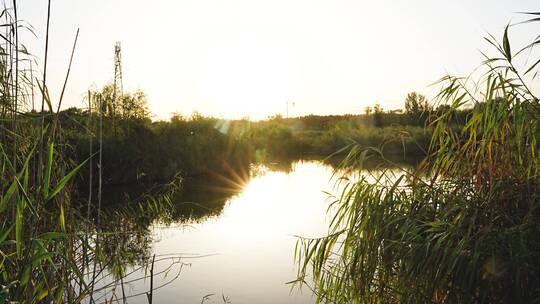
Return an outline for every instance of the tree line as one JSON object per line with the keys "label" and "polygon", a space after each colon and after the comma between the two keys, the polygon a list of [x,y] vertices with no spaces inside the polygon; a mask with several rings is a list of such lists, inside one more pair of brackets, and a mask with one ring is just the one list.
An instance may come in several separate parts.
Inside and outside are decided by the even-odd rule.
{"label": "tree line", "polygon": [[[324,158],[353,143],[369,146],[379,147],[384,154],[409,158],[418,158],[426,154],[430,136],[429,119],[436,112],[424,96],[413,92],[406,97],[403,111],[384,112],[378,106],[374,112],[368,111],[364,114],[334,115],[323,116],[313,115],[291,118],[284,118],[278,115],[261,121],[239,120],[227,120],[203,116],[196,113],[189,116],[173,114],[169,121],[152,121],[148,108],[146,95],[142,91],[128,92],[116,96],[113,85],[106,85],[102,89],[87,93],[89,108],[85,109],[72,108],[61,111],[59,117],[73,158],[80,161],[87,158],[102,145],[104,183],[109,184],[122,184],[134,182],[166,181],[178,173],[187,176],[217,173],[246,167],[253,162],[275,161],[282,159],[313,157]],[[455,111],[453,123],[460,124],[466,119],[467,110]],[[95,163],[92,172],[98,172]]]}

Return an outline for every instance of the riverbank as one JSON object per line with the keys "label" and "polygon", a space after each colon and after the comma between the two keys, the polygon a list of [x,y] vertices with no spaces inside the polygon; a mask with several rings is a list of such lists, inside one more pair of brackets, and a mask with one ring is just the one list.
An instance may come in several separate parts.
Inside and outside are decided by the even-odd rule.
{"label": "riverbank", "polygon": [[[432,131],[428,128],[411,125],[388,124],[377,127],[369,125],[370,116],[311,116],[287,119],[276,118],[255,122],[244,120],[225,120],[195,115],[188,118],[176,116],[169,121],[152,122],[146,119],[124,118],[125,119],[100,118],[98,114],[90,114],[80,110],[73,109],[60,116],[68,144],[72,148],[71,157],[76,161],[83,161],[102,146],[102,182],[106,185],[118,185],[139,182],[145,183],[166,182],[178,174],[184,177],[213,174],[225,174],[229,171],[238,171],[252,163],[269,163],[287,159],[345,157],[351,144],[377,148],[383,156],[395,158],[423,158],[427,152]],[[85,185],[89,179],[89,171],[79,173],[79,181]],[[405,114],[398,115],[389,113],[382,115],[390,117],[397,121],[405,119]],[[92,168],[93,181],[97,181],[98,165],[94,161]]]}

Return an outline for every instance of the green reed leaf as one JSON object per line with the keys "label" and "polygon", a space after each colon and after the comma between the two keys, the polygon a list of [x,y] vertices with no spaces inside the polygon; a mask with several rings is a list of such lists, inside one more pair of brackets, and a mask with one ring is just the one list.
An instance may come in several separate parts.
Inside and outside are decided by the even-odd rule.
{"label": "green reed leaf", "polygon": [[48,201],[55,197],[66,185],[75,175],[86,163],[89,160],[86,160],[80,164],[63,177],[50,192],[46,198],[45,200]]}

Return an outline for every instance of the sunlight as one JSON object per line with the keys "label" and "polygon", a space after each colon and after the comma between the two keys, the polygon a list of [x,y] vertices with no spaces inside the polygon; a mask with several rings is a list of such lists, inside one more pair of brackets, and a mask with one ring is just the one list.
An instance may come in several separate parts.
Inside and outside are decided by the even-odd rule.
{"label": "sunlight", "polygon": [[289,0],[155,0],[38,1],[0,0],[3,31],[0,35],[0,268],[0,303],[261,303],[436,303],[536,303],[540,297],[540,105],[539,0],[505,1]]}
{"label": "sunlight", "polygon": [[[228,206],[222,217],[222,229],[226,230],[231,240],[237,236],[258,238],[278,232],[284,236],[290,234],[292,231],[306,235],[321,235],[324,231],[318,223],[325,221],[324,213],[318,213],[314,210],[324,210],[328,196],[323,190],[330,190],[329,185],[332,169],[315,162],[298,162],[292,165],[290,173],[274,171],[262,165],[259,174],[247,183],[239,196],[235,197]],[[317,217],[319,221],[312,225],[307,225],[306,218]],[[320,190],[310,192],[301,190],[314,185]],[[298,218],[297,214],[303,214],[305,218]],[[246,231],[246,227],[253,228]]]}
{"label": "sunlight", "polygon": [[200,86],[199,91],[203,100],[208,102],[222,115],[226,117],[240,117],[263,118],[272,113],[284,113],[286,98],[295,94],[293,88],[298,80],[294,55],[294,51],[290,49],[280,40],[264,39],[250,35],[239,35],[231,39],[221,40],[212,45],[203,56],[200,74]]}

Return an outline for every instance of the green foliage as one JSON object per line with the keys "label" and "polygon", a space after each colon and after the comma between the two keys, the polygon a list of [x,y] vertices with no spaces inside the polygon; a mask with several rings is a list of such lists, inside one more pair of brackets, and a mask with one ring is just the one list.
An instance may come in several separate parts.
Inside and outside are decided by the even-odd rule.
{"label": "green foliage", "polygon": [[406,120],[403,114],[380,112],[378,127],[373,123],[370,115],[317,116],[310,116],[277,120],[273,119],[251,123],[249,128],[240,136],[252,151],[259,151],[264,154],[266,159],[289,157],[304,157],[311,156],[326,157],[354,142],[363,146],[377,146],[383,148],[384,154],[390,156],[395,156],[399,155],[409,157],[424,155],[429,145],[430,130],[405,124]]}
{"label": "green foliage", "polygon": [[102,113],[107,117],[121,119],[133,119],[142,120],[149,119],[151,114],[148,108],[146,94],[139,90],[132,93],[116,92],[115,88],[113,84],[107,84],[100,91],[92,92],[93,97],[92,99],[94,103],[93,108],[98,109],[98,112]]}
{"label": "green foliage", "polygon": [[373,109],[373,120],[374,126],[379,128],[383,126],[383,109],[380,105],[379,103],[376,103]]}
{"label": "green foliage", "polygon": [[[230,121],[201,116],[198,112],[187,118],[175,113],[169,122],[161,121],[156,122],[135,118],[116,119],[105,115],[102,120],[103,128],[103,141],[104,183],[109,184],[123,184],[135,182],[167,181],[180,171],[185,176],[218,173],[222,173],[232,168],[246,168],[251,161],[264,162],[293,158],[312,157],[325,157],[355,142],[364,146],[379,146],[386,156],[415,157],[425,155],[428,148],[431,131],[409,124],[405,114],[380,112],[382,127],[375,127],[370,116],[360,115],[326,116],[312,116],[284,119],[278,116],[263,121],[255,122],[244,120]],[[76,109],[69,109],[60,113],[60,120],[66,140],[72,148],[73,158],[82,161],[90,155],[88,149],[90,139],[86,128],[89,120],[98,121],[99,113],[92,114]],[[102,94],[91,94],[93,103],[102,98]],[[91,128],[92,134],[98,134],[98,125],[94,123]],[[98,142],[94,141],[93,152],[98,149]],[[93,172],[97,172],[97,166],[93,165]]]}
{"label": "green foliage", "polygon": [[[104,117],[102,121],[103,171],[103,183],[109,185],[139,182],[149,183],[156,182],[167,182],[179,173],[185,177],[203,174],[221,173],[232,168],[248,167],[250,159],[247,148],[231,129],[227,127],[230,122],[194,114],[189,119],[176,115],[172,117],[170,122],[161,121],[155,122],[133,118],[114,119],[110,117]],[[93,146],[92,151],[98,151],[100,143],[87,134],[88,120],[98,121],[99,117],[93,114],[83,113],[76,113],[72,111],[65,121],[61,120],[66,141],[72,149],[71,156],[78,161],[82,161],[89,156],[89,146],[91,140]],[[98,134],[99,126],[94,123],[91,134]],[[97,178],[98,167],[95,163],[92,168],[93,175]],[[79,176],[80,183],[87,182],[87,176]],[[91,95],[92,99],[100,98],[100,95]]]}
{"label": "green foliage", "polygon": [[[1,143],[0,162],[5,165],[0,173],[3,181],[10,186],[2,195],[2,202],[0,210],[0,251],[2,255],[0,262],[0,284],[3,288],[0,294],[1,301],[41,302],[46,298],[55,299],[65,299],[66,292],[73,292],[72,283],[77,282],[81,284],[82,296],[88,289],[81,277],[76,248],[69,244],[85,242],[85,238],[76,232],[83,227],[75,224],[81,220],[73,222],[76,214],[71,211],[69,182],[82,166],[79,166],[61,176],[52,172],[58,172],[59,159],[56,155],[54,145],[50,142],[48,152],[47,161],[44,168],[45,176],[41,183],[33,182],[32,160],[36,148],[23,152],[26,154],[16,174],[12,172],[17,166],[9,160],[9,156]],[[79,302],[74,298],[68,297],[73,302]]]}
{"label": "green foliage", "polygon": [[405,113],[410,123],[418,125],[424,125],[432,111],[432,107],[425,96],[422,95],[415,92],[410,92],[407,96],[405,100],[404,109],[405,109]]}
{"label": "green foliage", "polygon": [[[501,57],[488,57],[484,63],[487,71],[481,82],[482,86],[470,86],[468,79],[448,76],[440,80],[444,85],[436,99],[442,104],[431,122],[433,129],[430,146],[431,153],[417,169],[396,172],[387,170],[346,182],[340,196],[336,198],[330,209],[333,215],[328,237],[300,240],[294,253],[300,269],[297,282],[309,284],[308,275],[313,275],[314,288],[319,302],[346,303],[537,303],[540,298],[540,187],[538,142],[539,113],[538,100],[513,64],[519,59],[511,52],[507,26],[501,46],[493,39],[487,39],[499,52]],[[345,163],[364,160],[375,149],[352,149]],[[454,125],[455,117],[460,108],[474,104],[464,125]]]}
{"label": "green foliage", "polygon": [[[101,194],[97,199],[84,201],[73,180],[82,174],[89,159],[93,160],[95,154],[86,154],[77,160],[74,146],[68,139],[78,136],[89,138],[97,137],[86,129],[80,130],[83,115],[92,116],[78,109],[72,108],[62,112],[54,112],[45,80],[46,68],[40,81],[34,76],[31,63],[35,61],[18,39],[18,31],[25,28],[17,17],[16,1],[9,1],[0,14],[6,30],[0,38],[0,284],[0,303],[86,303],[93,293],[97,277],[91,275],[92,270],[101,271],[112,262],[100,240],[108,232],[99,230]],[[139,122],[147,119],[143,94],[125,95],[124,110],[120,112],[125,117]],[[36,100],[41,100],[41,111],[35,111],[36,105],[29,92],[38,91]],[[89,212],[84,215],[80,207],[87,203]],[[126,260],[130,257],[120,257]]]}

